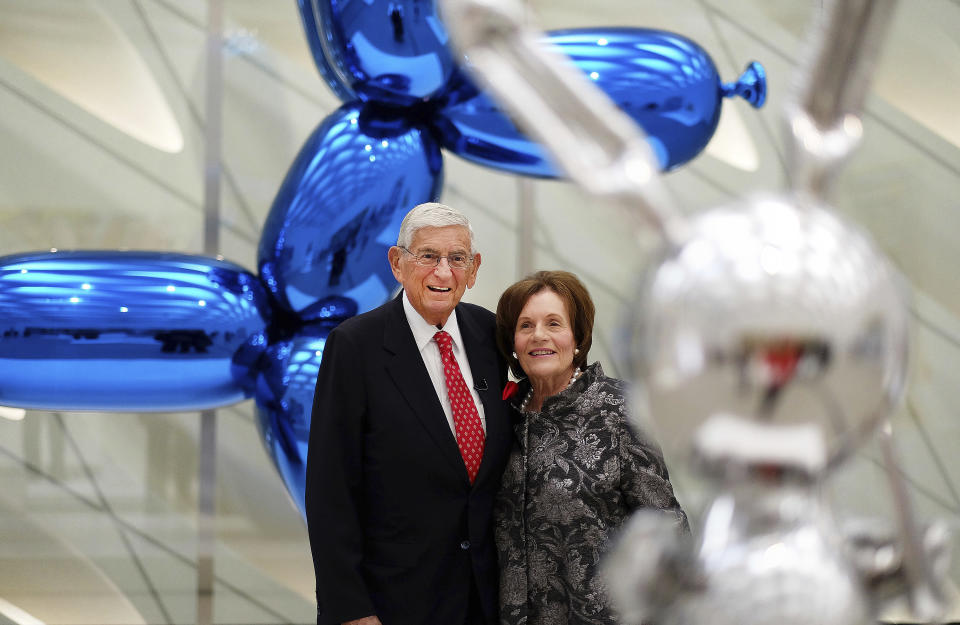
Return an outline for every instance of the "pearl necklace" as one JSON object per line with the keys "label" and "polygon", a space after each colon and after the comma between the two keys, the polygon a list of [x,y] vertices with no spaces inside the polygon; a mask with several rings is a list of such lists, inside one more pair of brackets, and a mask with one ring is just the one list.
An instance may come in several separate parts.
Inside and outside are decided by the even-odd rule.
{"label": "pearl necklace", "polygon": [[[533,387],[531,383],[531,387],[520,406],[520,412],[527,412],[527,406],[533,396]],[[579,367],[575,369],[571,378],[563,390],[565,390],[571,386],[580,376],[582,372]]]}

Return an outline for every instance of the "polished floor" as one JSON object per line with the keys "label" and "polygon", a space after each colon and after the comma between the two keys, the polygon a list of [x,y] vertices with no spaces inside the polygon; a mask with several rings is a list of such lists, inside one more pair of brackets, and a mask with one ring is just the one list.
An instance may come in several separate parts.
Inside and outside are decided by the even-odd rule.
{"label": "polished floor", "polygon": [[[0,255],[51,248],[154,249],[199,253],[203,247],[204,43],[205,3],[201,0],[0,0]],[[0,408],[0,625],[178,625],[204,621],[202,594],[198,594],[200,414],[57,413]],[[955,107],[960,98],[960,0],[901,1],[867,103],[864,144],[842,174],[835,197],[836,209],[869,230],[912,287],[913,368],[906,401],[894,420],[894,435],[911,495],[923,520],[942,519],[955,531],[951,581],[960,582],[960,471],[955,459],[960,437],[960,283],[955,275],[960,262],[960,126]],[[734,101],[725,103],[720,128],[704,154],[666,179],[689,212],[732,201],[752,191],[781,189],[786,179],[781,113],[808,21],[824,4],[818,0],[539,0],[530,3],[544,26],[633,25],[677,30],[710,51],[725,80],[733,80],[749,60],[763,61],[770,78],[770,103],[760,112]],[[294,0],[225,0],[224,157],[220,254],[246,267],[254,267],[260,228],[287,168],[310,131],[340,103],[321,82],[306,47]],[[586,280],[599,309],[593,356],[616,376],[615,330],[631,303],[634,274],[647,257],[618,215],[562,181],[525,181],[445,155],[444,201],[466,209],[474,223],[484,260],[477,286],[466,299],[492,308],[528,253],[531,267],[574,270]],[[216,411],[216,502],[212,622],[221,625],[314,622],[313,573],[304,525],[263,448],[249,401]],[[827,490],[840,518],[893,515],[878,451],[869,445],[828,482]],[[678,460],[671,466],[679,497],[694,515],[710,493]],[[523,207],[533,211],[532,251],[516,232]],[[887,620],[909,622],[910,615],[899,607],[885,614]]]}
{"label": "polished floor", "polygon": [[[127,415],[30,413],[21,422],[0,421],[0,622],[20,623],[4,607],[14,606],[46,624],[93,624],[194,623],[197,618],[197,570],[198,554],[197,491],[198,415]],[[313,575],[304,526],[263,451],[251,418],[241,410],[227,409],[218,412],[217,511],[214,557],[214,614],[216,623],[309,623],[314,613],[312,598]]]}

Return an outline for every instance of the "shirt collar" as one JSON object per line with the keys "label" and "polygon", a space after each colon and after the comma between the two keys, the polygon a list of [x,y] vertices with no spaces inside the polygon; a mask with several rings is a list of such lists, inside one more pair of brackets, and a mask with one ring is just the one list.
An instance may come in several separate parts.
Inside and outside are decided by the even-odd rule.
{"label": "shirt collar", "polygon": [[[427,322],[415,309],[404,290],[402,297],[405,315],[414,337],[418,350],[422,352],[426,346],[433,338],[435,334],[439,331],[437,327]],[[455,310],[451,312],[443,328],[451,337],[454,345],[463,349],[463,344]]]}

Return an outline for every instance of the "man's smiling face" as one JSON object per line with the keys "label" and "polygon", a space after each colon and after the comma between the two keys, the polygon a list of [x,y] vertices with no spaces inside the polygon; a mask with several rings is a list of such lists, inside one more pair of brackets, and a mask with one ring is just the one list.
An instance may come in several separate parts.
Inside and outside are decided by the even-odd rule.
{"label": "man's smiling face", "polygon": [[389,254],[393,274],[402,285],[412,305],[425,320],[433,325],[443,325],[466,290],[474,285],[481,258],[479,254],[472,256],[474,262],[465,269],[452,269],[445,259],[435,266],[420,266],[414,257],[429,253],[444,256],[460,254],[470,257],[471,249],[469,231],[465,226],[421,227],[413,235],[408,254],[400,247],[391,247]]}

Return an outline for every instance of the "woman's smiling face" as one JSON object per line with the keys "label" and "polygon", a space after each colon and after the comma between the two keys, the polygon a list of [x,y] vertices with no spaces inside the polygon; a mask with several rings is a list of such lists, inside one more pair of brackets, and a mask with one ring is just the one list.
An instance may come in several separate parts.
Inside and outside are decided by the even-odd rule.
{"label": "woman's smiling face", "polygon": [[520,365],[532,382],[545,384],[552,387],[566,385],[573,373],[573,360],[576,343],[570,318],[564,302],[558,294],[551,290],[544,289],[531,296],[525,304],[518,318],[514,338],[514,346]]}

